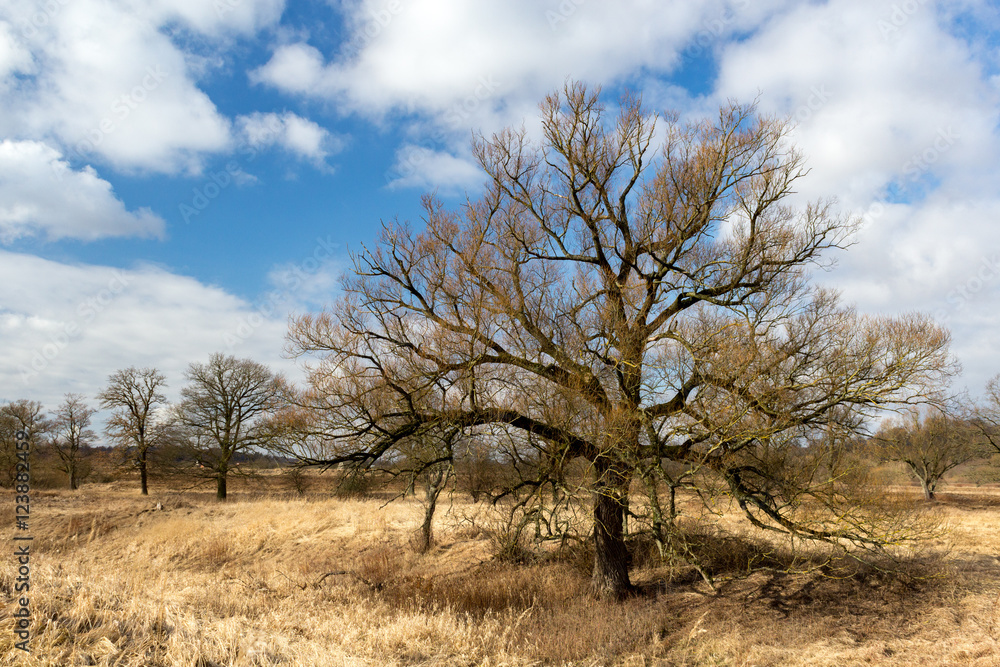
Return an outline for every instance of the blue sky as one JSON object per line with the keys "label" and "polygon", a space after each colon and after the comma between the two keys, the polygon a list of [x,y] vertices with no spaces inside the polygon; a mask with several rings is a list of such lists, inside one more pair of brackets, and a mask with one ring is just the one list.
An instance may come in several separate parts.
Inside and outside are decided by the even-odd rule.
{"label": "blue sky", "polygon": [[288,314],[319,309],[337,297],[337,275],[349,266],[348,252],[374,240],[381,219],[418,219],[420,194],[433,190],[454,205],[482,183],[468,151],[471,133],[522,124],[534,132],[538,101],[570,78],[605,87],[611,102],[624,89],[638,90],[651,110],[675,110],[688,119],[710,114],[726,100],[759,98],[761,111],[795,118],[794,138],[812,169],[799,200],[837,196],[841,210],[865,217],[856,244],[821,281],[842,290],[845,299],[867,312],[930,311],[952,326],[955,351],[967,371],[960,382],[975,390],[1000,369],[1000,189],[998,8],[985,0],[676,1],[512,0],[0,0],[0,399],[33,398],[53,408],[68,390],[94,395],[114,369],[152,364],[165,372],[175,397],[187,365],[217,351],[256,358],[296,378],[297,366],[281,354]]}

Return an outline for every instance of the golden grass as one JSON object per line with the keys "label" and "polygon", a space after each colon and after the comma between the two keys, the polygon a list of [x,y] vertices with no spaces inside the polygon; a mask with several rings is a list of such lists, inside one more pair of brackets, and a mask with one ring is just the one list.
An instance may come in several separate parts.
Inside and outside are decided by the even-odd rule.
{"label": "golden grass", "polygon": [[[383,506],[383,501],[310,496],[284,499],[235,495],[228,504],[215,504],[207,494],[163,492],[141,499],[129,485],[85,486],[78,492],[38,492],[33,498],[32,603],[34,622],[30,657],[13,648],[13,557],[0,558],[0,663],[14,665],[218,666],[469,665],[1000,665],[1000,494],[945,494],[931,507],[917,506],[951,526],[934,547],[948,555],[908,566],[912,576],[896,576],[867,567],[847,579],[769,570],[720,577],[715,594],[695,575],[642,564],[632,574],[645,593],[620,604],[597,602],[587,595],[586,559],[559,558],[525,567],[491,561],[489,538],[466,521],[475,509],[458,501],[441,509],[436,529],[438,546],[420,556],[406,546],[421,517],[421,505],[410,499]],[[13,516],[12,497],[0,498],[0,516]],[[12,525],[0,531],[11,545]],[[764,539],[746,532],[746,540]]]}

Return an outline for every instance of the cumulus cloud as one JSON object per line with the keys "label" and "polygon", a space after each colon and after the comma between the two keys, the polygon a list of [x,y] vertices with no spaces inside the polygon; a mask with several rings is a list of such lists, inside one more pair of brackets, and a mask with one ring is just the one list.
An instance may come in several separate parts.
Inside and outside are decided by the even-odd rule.
{"label": "cumulus cloud", "polygon": [[301,158],[310,160],[316,163],[323,163],[327,157],[342,150],[345,141],[314,122],[290,112],[279,113],[256,113],[240,116],[235,121],[243,138],[250,147],[259,148],[277,145]]}
{"label": "cumulus cloud", "polygon": [[267,83],[287,92],[299,94],[307,94],[313,91],[324,75],[324,59],[319,50],[302,42],[278,46],[267,63],[250,74],[250,80],[256,83]]}
{"label": "cumulus cloud", "polygon": [[655,5],[637,0],[619,3],[552,2],[542,3],[525,0],[469,3],[458,0],[415,0],[403,3],[367,0],[342,4],[351,34],[329,63],[312,44],[296,42],[279,46],[270,61],[253,74],[254,79],[288,92],[330,98],[355,111],[378,114],[394,108],[413,108],[442,113],[475,91],[484,78],[498,81],[496,95],[525,95],[537,101],[539,95],[561,84],[569,76],[608,82],[644,64],[667,70],[681,46],[707,19],[724,11],[722,2],[698,3],[673,2]]}
{"label": "cumulus cloud", "polygon": [[650,3],[640,0],[606,3],[576,1],[494,0],[472,3],[461,0],[413,0],[406,2],[357,0],[338,4],[343,12],[349,35],[329,58],[308,40],[296,39],[276,45],[270,61],[251,73],[251,80],[296,96],[332,101],[341,112],[357,113],[376,120],[403,118],[410,139],[429,153],[449,153],[432,159],[435,170],[426,176],[440,175],[446,180],[435,182],[424,176],[397,178],[394,184],[449,187],[458,181],[468,181],[468,167],[462,154],[473,128],[488,132],[536,116],[538,99],[563,85],[568,78],[611,84],[632,77],[639,70],[663,74],[683,65],[682,53],[700,31],[715,39],[741,27],[757,13],[746,0]]}
{"label": "cumulus cloud", "polygon": [[13,73],[24,73],[30,71],[33,64],[31,55],[27,48],[17,40],[13,26],[5,21],[0,21],[0,81]]}
{"label": "cumulus cloud", "polygon": [[205,35],[213,35],[234,33],[241,34],[251,34],[263,28],[277,23],[284,9],[285,4],[283,0],[149,0],[143,4],[142,13],[159,23],[178,22],[189,29]]}
{"label": "cumulus cloud", "polygon": [[[959,2],[939,8],[929,3],[883,5],[856,0],[835,0],[820,4],[805,4],[771,16],[749,39],[726,44],[719,52],[719,73],[714,99],[759,97],[762,111],[792,118],[797,125],[792,137],[813,170],[800,184],[800,197],[838,196],[842,209],[863,215],[864,224],[851,250],[838,256],[840,266],[816,279],[841,290],[846,300],[869,312],[926,311],[953,328],[958,356],[965,362],[967,386],[978,389],[993,371],[982,364],[996,346],[984,346],[979,332],[1000,327],[1000,316],[988,305],[997,302],[1000,270],[1000,230],[996,225],[1000,204],[994,185],[1000,176],[997,124],[1000,90],[991,76],[993,57],[974,34],[957,34],[954,21]],[[982,11],[975,3],[965,3],[965,10]]]}
{"label": "cumulus cloud", "polygon": [[57,141],[64,154],[78,162],[103,163],[121,170],[172,173],[199,173],[205,157],[232,148],[230,123],[197,84],[199,58],[186,42],[171,36],[185,31],[210,44],[229,35],[250,33],[278,21],[284,6],[283,0],[220,0],[216,2],[149,0],[63,0],[0,1],[0,90],[13,93],[0,110],[0,133],[7,136]]}
{"label": "cumulus cloud", "polygon": [[387,185],[391,188],[411,187],[426,190],[437,188],[446,191],[461,191],[479,186],[483,181],[484,175],[481,169],[467,157],[458,156],[444,151],[437,151],[415,145],[405,145],[397,151],[395,164],[386,174]]}
{"label": "cumulus cloud", "polygon": [[0,140],[0,241],[8,243],[20,237],[42,236],[49,240],[67,238],[90,240],[107,237],[137,236],[142,237],[161,237],[164,232],[165,222],[145,207],[131,213],[115,195],[110,183],[100,178],[91,166],[74,171],[58,151],[40,142]]}
{"label": "cumulus cloud", "polygon": [[65,264],[25,254],[0,251],[0,330],[5,340],[5,362],[0,368],[0,401],[31,397],[52,407],[70,390],[93,397],[114,370],[131,365],[156,366],[167,375],[174,396],[183,384],[183,372],[191,361],[203,361],[214,351],[255,359],[297,377],[295,365],[281,355],[289,307],[265,308],[263,304],[248,302],[221,289],[149,264],[126,269],[103,266]]}
{"label": "cumulus cloud", "polygon": [[[950,34],[938,21],[932,7],[925,6],[892,22],[891,9],[861,0],[835,0],[829,3],[804,5],[775,17],[750,39],[727,45],[721,53],[716,97],[750,99],[760,94],[762,111],[791,116],[798,125],[793,138],[808,157],[815,176],[809,181],[858,205],[873,198],[894,182],[908,190],[902,195],[916,195],[923,180],[962,164],[988,164],[996,153],[995,127],[997,95],[981,77],[980,66],[967,44]],[[931,150],[930,161],[921,157]]]}

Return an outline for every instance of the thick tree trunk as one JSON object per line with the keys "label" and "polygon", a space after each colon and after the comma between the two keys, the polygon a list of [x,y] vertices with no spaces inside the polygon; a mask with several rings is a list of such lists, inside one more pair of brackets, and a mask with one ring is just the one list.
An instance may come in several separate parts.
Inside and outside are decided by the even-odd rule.
{"label": "thick tree trunk", "polygon": [[921,480],[921,485],[924,495],[925,500],[930,501],[935,499],[934,491],[935,485],[927,480]]}
{"label": "thick tree trunk", "polygon": [[597,463],[597,472],[599,477],[596,485],[594,503],[594,534],[595,558],[591,584],[592,592],[599,598],[614,600],[621,600],[633,591],[628,572],[628,556],[624,538],[624,518],[627,499],[628,477],[608,464]]}
{"label": "thick tree trunk", "polygon": [[217,475],[217,501],[225,501],[227,498],[227,480],[225,472],[219,472]]}
{"label": "thick tree trunk", "polygon": [[146,452],[141,452],[138,462],[139,466],[141,487],[141,495],[148,496],[148,476],[147,467]]}
{"label": "thick tree trunk", "polygon": [[71,466],[69,472],[70,490],[78,490],[78,484],[77,480],[75,467]]}

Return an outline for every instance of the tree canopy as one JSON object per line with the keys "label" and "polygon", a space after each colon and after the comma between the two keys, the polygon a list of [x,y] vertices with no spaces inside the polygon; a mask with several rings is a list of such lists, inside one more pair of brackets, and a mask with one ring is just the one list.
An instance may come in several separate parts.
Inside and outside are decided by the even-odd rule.
{"label": "tree canopy", "polygon": [[175,408],[171,427],[174,437],[180,440],[187,457],[198,464],[205,475],[216,479],[218,501],[227,500],[227,477],[233,470],[233,458],[236,454],[258,450],[267,444],[271,433],[268,418],[282,406],[287,392],[283,378],[254,360],[215,353],[204,363],[191,363],[186,374],[189,383],[181,390],[182,400]]}
{"label": "tree canopy", "polygon": [[[952,370],[948,332],[923,315],[861,316],[833,292],[810,284],[809,271],[825,262],[824,252],[846,245],[857,225],[827,201],[797,205],[794,186],[806,174],[803,157],[789,144],[787,123],[760,115],[753,105],[729,104],[712,120],[682,123],[676,115],[655,116],[635,97],[624,97],[611,113],[599,93],[572,83],[541,103],[542,135],[536,140],[524,129],[509,129],[474,141],[474,153],[488,180],[482,193],[454,211],[428,195],[422,230],[405,223],[385,223],[377,245],[356,255],[341,298],[328,312],[300,317],[289,328],[290,349],[312,358],[307,406],[313,443],[308,462],[368,465],[406,452],[413,441],[457,427],[534,464],[529,486],[550,483],[570,460],[586,461],[593,495],[594,592],[618,598],[631,590],[623,528],[631,482],[641,477],[655,493],[676,479],[669,463],[700,484],[722,484],[754,524],[815,539],[877,541],[852,516],[834,482],[840,472],[801,454],[809,443],[833,443],[856,431],[879,409],[926,400]],[[796,511],[806,497],[833,511],[819,519]]]}

